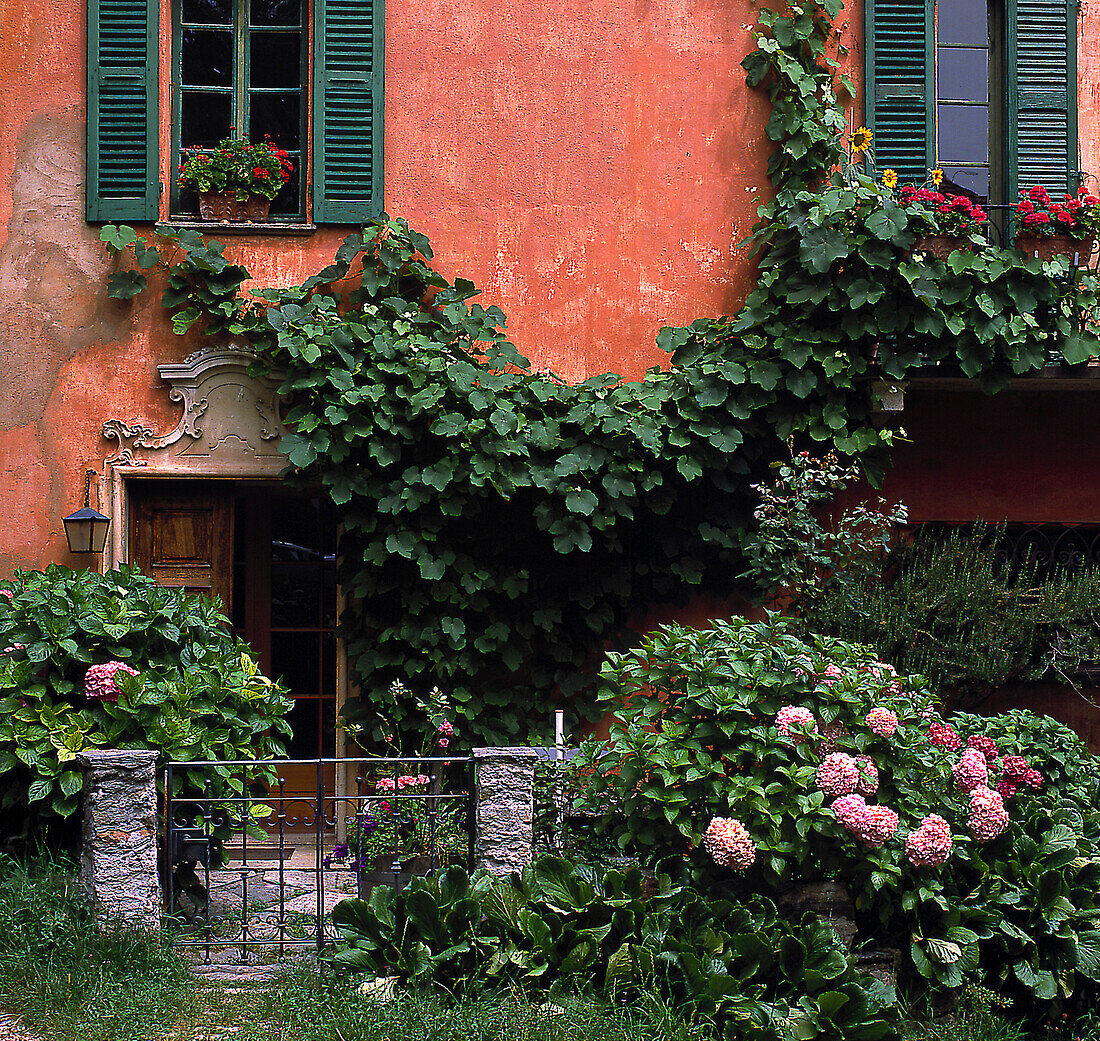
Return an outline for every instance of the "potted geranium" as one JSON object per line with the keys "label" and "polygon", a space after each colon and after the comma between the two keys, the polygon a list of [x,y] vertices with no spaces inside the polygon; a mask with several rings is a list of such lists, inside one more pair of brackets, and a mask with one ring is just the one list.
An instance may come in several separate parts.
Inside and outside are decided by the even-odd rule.
{"label": "potted geranium", "polygon": [[1079,262],[1086,263],[1094,251],[1097,231],[1100,226],[1100,199],[1082,186],[1076,195],[1065,194],[1062,200],[1054,201],[1045,186],[1035,185],[1024,196],[1015,208],[1016,246],[1027,255],[1049,260],[1056,256],[1076,257]]}
{"label": "potted geranium", "polygon": [[198,193],[200,213],[203,219],[223,221],[262,221],[267,219],[271,202],[289,180],[294,167],[285,150],[278,148],[269,140],[259,143],[225,139],[211,151],[187,150],[179,169],[179,184],[182,189],[194,189]]}
{"label": "potted geranium", "polygon": [[988,219],[985,210],[965,196],[947,194],[938,190],[942,180],[942,172],[934,169],[931,176],[931,186],[904,185],[898,192],[898,202],[910,217],[909,228],[919,236],[913,250],[945,260],[954,250],[971,250],[974,235],[980,234],[982,226]]}

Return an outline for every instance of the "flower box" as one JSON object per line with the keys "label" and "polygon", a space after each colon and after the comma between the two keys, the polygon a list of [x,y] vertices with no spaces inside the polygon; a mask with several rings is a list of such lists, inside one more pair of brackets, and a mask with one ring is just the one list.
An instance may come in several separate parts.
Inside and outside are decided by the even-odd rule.
{"label": "flower box", "polygon": [[1072,264],[1076,256],[1078,265],[1086,265],[1095,250],[1096,241],[1095,236],[1081,239],[1062,234],[1042,236],[1019,234],[1015,241],[1016,248],[1029,258],[1037,256],[1045,262],[1059,256],[1066,257]]}
{"label": "flower box", "polygon": [[232,222],[265,222],[268,218],[271,200],[261,195],[250,195],[243,201],[238,200],[236,192],[232,190],[220,192],[198,192],[200,214],[203,219],[225,223]]}
{"label": "flower box", "polygon": [[914,244],[912,252],[916,253],[920,252],[945,262],[954,251],[972,251],[973,243],[969,237],[945,235],[921,235]]}

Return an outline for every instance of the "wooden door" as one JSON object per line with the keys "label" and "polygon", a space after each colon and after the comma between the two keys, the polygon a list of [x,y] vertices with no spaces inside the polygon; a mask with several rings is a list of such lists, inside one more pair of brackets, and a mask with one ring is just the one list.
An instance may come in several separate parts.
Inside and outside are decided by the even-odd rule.
{"label": "wooden door", "polygon": [[182,588],[188,592],[220,597],[227,615],[232,613],[233,500],[209,483],[172,481],[132,482],[130,490],[130,560],[161,585]]}

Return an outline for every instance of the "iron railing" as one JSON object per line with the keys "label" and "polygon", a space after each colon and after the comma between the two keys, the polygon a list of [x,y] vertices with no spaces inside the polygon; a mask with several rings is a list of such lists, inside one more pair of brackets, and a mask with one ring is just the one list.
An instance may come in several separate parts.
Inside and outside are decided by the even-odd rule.
{"label": "iron railing", "polygon": [[327,916],[338,899],[365,893],[374,885],[404,886],[412,876],[454,862],[473,868],[476,788],[473,760],[467,757],[391,758],[168,762],[165,780],[165,913],[177,946],[200,950],[208,963],[214,950],[235,949],[243,963],[253,951],[284,957],[289,949],[315,948],[319,953],[335,936]]}

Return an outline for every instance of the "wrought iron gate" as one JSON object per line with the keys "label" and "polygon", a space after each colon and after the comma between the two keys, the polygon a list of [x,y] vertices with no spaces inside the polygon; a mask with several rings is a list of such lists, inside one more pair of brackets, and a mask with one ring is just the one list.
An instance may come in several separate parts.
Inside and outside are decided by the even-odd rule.
{"label": "wrought iron gate", "polygon": [[[166,765],[164,870],[166,913],[177,946],[197,950],[208,963],[214,951],[236,951],[240,962],[258,956],[283,958],[290,951],[313,948],[319,951],[335,936],[327,917],[334,904],[345,897],[365,893],[375,885],[403,886],[415,875],[452,863],[473,867],[476,787],[473,759],[463,757],[396,759],[392,758],[171,762]],[[317,783],[308,795],[288,790],[286,772],[302,773],[307,767]]]}

